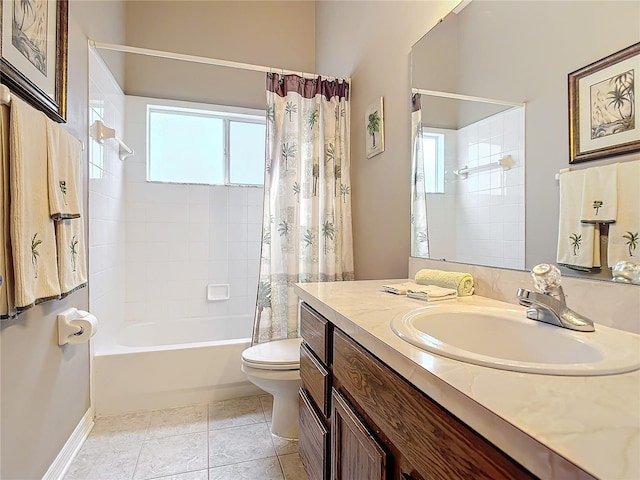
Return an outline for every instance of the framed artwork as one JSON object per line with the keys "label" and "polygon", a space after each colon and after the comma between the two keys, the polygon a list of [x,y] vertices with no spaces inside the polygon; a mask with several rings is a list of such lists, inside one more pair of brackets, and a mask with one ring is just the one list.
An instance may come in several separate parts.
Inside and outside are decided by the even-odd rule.
{"label": "framed artwork", "polygon": [[366,146],[366,153],[368,159],[384,151],[384,126],[383,103],[383,97],[381,97],[369,105],[365,112]]}
{"label": "framed artwork", "polygon": [[635,152],[640,150],[640,125],[638,125],[638,109],[640,102],[637,95],[640,78],[640,42],[573,72],[568,75],[569,101],[570,163],[575,163]]}
{"label": "framed artwork", "polygon": [[20,97],[35,108],[42,111],[55,121],[62,122],[66,121],[66,112],[68,2],[67,0],[0,0],[0,82],[8,86],[12,93]]}

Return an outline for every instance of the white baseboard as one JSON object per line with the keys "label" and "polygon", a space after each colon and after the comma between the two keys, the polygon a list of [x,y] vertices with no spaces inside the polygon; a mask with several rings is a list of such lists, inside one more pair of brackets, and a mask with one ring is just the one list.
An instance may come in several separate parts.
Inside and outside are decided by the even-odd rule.
{"label": "white baseboard", "polygon": [[66,473],[72,462],[75,458],[94,425],[94,408],[90,407],[78,424],[56,458],[42,478],[42,480],[61,480]]}

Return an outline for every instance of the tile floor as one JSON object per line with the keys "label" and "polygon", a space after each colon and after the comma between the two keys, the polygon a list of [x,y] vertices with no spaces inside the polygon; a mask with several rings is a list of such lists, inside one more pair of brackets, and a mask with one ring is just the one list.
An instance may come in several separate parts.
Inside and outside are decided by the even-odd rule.
{"label": "tile floor", "polygon": [[228,400],[221,402],[124,415],[97,418],[93,429],[65,476],[65,480],[307,480],[298,454],[297,441],[290,441],[271,435],[269,428],[271,417],[272,397],[267,395]]}

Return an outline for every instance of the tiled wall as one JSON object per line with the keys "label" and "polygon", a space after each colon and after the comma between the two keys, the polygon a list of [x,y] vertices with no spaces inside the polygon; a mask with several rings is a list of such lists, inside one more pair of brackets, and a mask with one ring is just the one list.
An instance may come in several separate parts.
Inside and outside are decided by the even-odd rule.
{"label": "tiled wall", "polygon": [[467,178],[459,177],[457,183],[457,233],[456,258],[459,262],[520,269],[524,267],[524,108],[505,111],[458,130],[458,168],[479,166],[497,161],[507,155],[511,155],[515,165],[509,170],[496,168],[470,173]]}
{"label": "tiled wall", "polygon": [[[115,142],[108,140],[102,145],[90,138],[89,143],[89,266],[89,309],[99,320],[99,328],[94,340],[97,353],[118,328],[124,316],[124,286],[125,230],[123,200],[123,184],[124,166],[118,155],[118,148]],[[98,120],[102,120],[105,124],[119,132],[123,132],[125,106],[124,95],[108,69],[94,51],[90,49],[89,70],[89,125]]]}
{"label": "tiled wall", "polygon": [[[126,97],[127,111],[126,138],[136,155],[127,159],[125,175],[126,183],[126,286],[125,317],[127,321],[166,320],[214,315],[248,315],[246,336],[250,335],[257,290],[260,247],[263,188],[254,187],[216,186],[152,183],[146,182],[146,137],[145,133],[146,99],[139,97]],[[230,284],[230,299],[221,301],[208,301],[206,297],[207,284]]]}

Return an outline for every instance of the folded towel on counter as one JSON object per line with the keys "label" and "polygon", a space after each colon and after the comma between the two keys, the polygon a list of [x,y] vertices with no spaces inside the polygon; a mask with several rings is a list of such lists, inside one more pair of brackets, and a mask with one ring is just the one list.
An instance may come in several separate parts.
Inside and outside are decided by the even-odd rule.
{"label": "folded towel on counter", "polygon": [[58,258],[58,267],[60,287],[62,297],[66,296],[82,287],[86,286],[87,282],[86,263],[86,247],[84,239],[84,223],[82,218],[60,220],[56,222],[56,238]]}
{"label": "folded towel on counter", "polygon": [[47,118],[43,114],[12,95],[11,106],[10,147],[10,225],[15,287],[15,307],[20,310],[49,299],[60,298],[60,287],[58,277],[54,223],[50,215],[48,191],[46,129]]}
{"label": "folded towel on counter", "polygon": [[584,175],[581,204],[582,205],[581,216],[581,223],[611,223],[616,222],[618,206],[617,183],[617,164],[603,166],[584,169]]}
{"label": "folded towel on counter", "polygon": [[439,301],[457,298],[458,294],[457,290],[450,288],[445,288],[434,285],[417,285],[414,287],[409,287],[407,290],[407,297],[427,301]]}
{"label": "folded towel on counter", "polygon": [[640,160],[618,164],[618,217],[616,223],[609,226],[608,249],[608,267],[612,267],[619,261],[623,260],[640,265]]}
{"label": "folded towel on counter", "polygon": [[81,210],[82,177],[79,173],[82,168],[81,161],[82,151],[81,142],[72,136],[59,124],[47,119],[48,180],[48,189],[50,212],[53,219],[79,218]]}
{"label": "folded towel on counter", "polygon": [[402,282],[404,283],[383,285],[382,288],[385,292],[392,293],[398,295],[406,295],[409,288],[413,287],[417,288],[420,286],[414,282]]}
{"label": "folded towel on counter", "polygon": [[468,296],[473,294],[474,290],[474,280],[471,274],[459,272],[450,272],[438,270],[426,269],[422,269],[417,272],[415,278],[415,282],[421,285],[433,285],[445,288],[450,288],[456,290],[458,296]]}
{"label": "folded towel on counter", "polygon": [[0,105],[0,226],[0,319],[12,318],[16,313],[14,305],[13,276],[13,265],[10,246],[10,210],[9,185],[9,107],[4,105]]}
{"label": "folded towel on counter", "polygon": [[559,178],[559,188],[560,204],[557,255],[557,263],[568,268],[583,271],[589,271],[595,267],[600,266],[600,253],[599,230],[598,225],[581,223],[583,189],[585,174],[585,170],[563,172]]}

